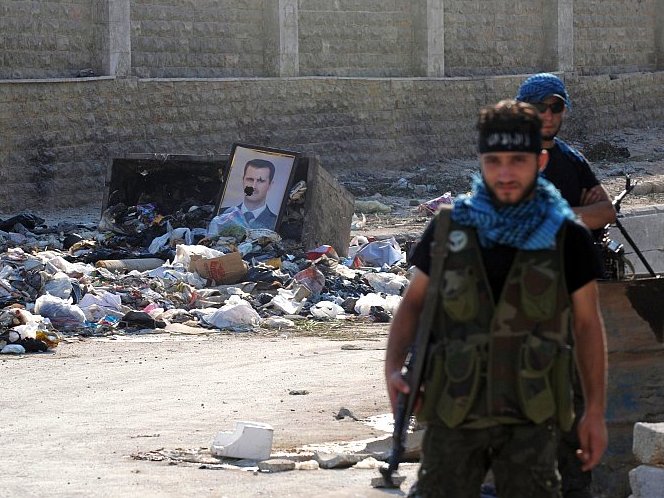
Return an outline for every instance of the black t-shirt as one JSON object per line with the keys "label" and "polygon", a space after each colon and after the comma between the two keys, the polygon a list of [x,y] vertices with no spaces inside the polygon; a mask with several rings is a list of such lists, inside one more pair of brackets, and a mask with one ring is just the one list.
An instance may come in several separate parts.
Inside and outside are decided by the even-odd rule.
{"label": "black t-shirt", "polygon": [[[567,219],[564,241],[564,255],[565,275],[568,291],[570,295],[577,290],[592,280],[602,278],[603,274],[600,263],[593,248],[593,240],[591,234],[584,226]],[[498,245],[488,249],[481,248],[482,257],[493,296],[499,296],[517,251],[514,247]],[[433,241],[435,218],[424,231],[421,241],[411,250],[409,261],[426,274],[429,274],[431,261],[430,254],[430,246]]]}
{"label": "black t-shirt", "polygon": [[577,152],[578,156],[574,154],[570,151],[566,152],[562,149],[559,143],[555,143],[553,148],[547,150],[549,154],[549,160],[545,169],[542,174],[547,179],[553,183],[556,188],[560,191],[561,195],[572,207],[576,207],[580,206],[581,194],[582,189],[589,189],[599,184],[598,180],[592,171],[588,162],[581,154]]}

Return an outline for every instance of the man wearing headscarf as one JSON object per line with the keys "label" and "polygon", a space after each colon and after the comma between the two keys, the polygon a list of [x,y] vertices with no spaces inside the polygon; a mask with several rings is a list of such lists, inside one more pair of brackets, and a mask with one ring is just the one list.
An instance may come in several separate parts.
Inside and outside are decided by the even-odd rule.
{"label": "man wearing headscarf", "polygon": [[557,137],[568,109],[571,109],[571,101],[563,81],[556,75],[549,73],[540,73],[528,77],[518,89],[516,100],[529,103],[538,109],[542,123],[542,142],[549,155],[549,161],[543,173],[545,177],[555,185],[587,227],[592,230],[597,240],[601,237],[604,226],[615,221],[616,214],[608,194],[597,179],[585,157],[576,149]]}
{"label": "man wearing headscarf", "polygon": [[[529,103],[538,110],[542,123],[542,143],[549,156],[549,161],[542,174],[554,184],[586,226],[592,230],[595,239],[598,256],[602,253],[598,246],[604,233],[603,227],[615,221],[616,213],[607,192],[601,185],[592,171],[587,160],[580,152],[557,137],[567,110],[571,108],[570,97],[562,80],[552,73],[540,73],[528,77],[520,86],[517,93],[516,100]],[[571,430],[562,434],[558,452],[558,460],[559,470],[562,476],[563,498],[591,498],[590,487],[592,479],[590,471],[585,472],[581,470],[582,464],[576,455],[579,445],[575,423]],[[583,398],[578,381],[575,385],[575,406],[577,413],[583,413]]]}
{"label": "man wearing headscarf", "polygon": [[430,329],[431,341],[428,350],[415,352],[428,358],[418,419],[426,425],[418,481],[408,495],[414,498],[476,498],[488,470],[493,469],[498,496],[508,498],[561,498],[556,459],[559,430],[569,430],[573,418],[569,372],[571,359],[569,323],[573,323],[576,358],[586,404],[578,422],[579,456],[585,471],[598,464],[607,444],[605,418],[607,358],[604,328],[599,310],[596,279],[601,272],[587,228],[576,222],[576,216],[555,187],[538,173],[546,166],[547,152],[542,150],[541,121],[534,106],[512,100],[505,100],[481,110],[478,121],[481,176],[475,178],[472,195],[459,197],[450,210],[439,211],[410,255],[416,269],[391,325],[385,359],[385,376],[392,409],[396,411],[398,394],[407,394],[410,388],[401,375],[402,365],[415,338],[419,322]]}

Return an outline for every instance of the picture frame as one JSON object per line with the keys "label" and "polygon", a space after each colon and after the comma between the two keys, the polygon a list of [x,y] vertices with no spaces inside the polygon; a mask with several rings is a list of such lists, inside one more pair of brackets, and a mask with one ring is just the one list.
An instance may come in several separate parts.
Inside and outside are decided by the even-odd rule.
{"label": "picture frame", "polygon": [[250,228],[261,228],[277,231],[284,213],[293,176],[301,153],[288,150],[241,143],[233,143],[223,180],[223,186],[217,202],[215,216],[236,209],[241,213]]}

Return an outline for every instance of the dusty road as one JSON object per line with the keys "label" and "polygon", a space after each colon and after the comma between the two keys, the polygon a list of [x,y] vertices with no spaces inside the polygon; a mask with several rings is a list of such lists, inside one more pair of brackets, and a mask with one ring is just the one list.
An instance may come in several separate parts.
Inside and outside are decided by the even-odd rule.
{"label": "dusty road", "polygon": [[[139,496],[143,497],[208,496],[220,497],[379,496],[401,495],[371,490],[369,483],[376,470],[333,470],[297,471],[270,475],[237,470],[203,470],[196,464],[173,464],[132,459],[131,455],[162,449],[208,447],[216,432],[233,430],[236,421],[250,420],[268,423],[274,427],[273,452],[296,449],[306,444],[361,440],[386,434],[361,422],[333,417],[344,406],[360,418],[389,412],[383,387],[382,366],[386,336],[386,326],[364,325],[361,335],[351,329],[328,333],[321,327],[319,337],[304,336],[300,333],[180,335],[166,334],[83,340],[62,344],[51,353],[0,358],[2,423],[0,430],[0,497],[57,496]],[[411,482],[416,465],[405,465],[405,471],[410,477],[403,489]],[[289,395],[289,390],[308,390],[308,395]]]}

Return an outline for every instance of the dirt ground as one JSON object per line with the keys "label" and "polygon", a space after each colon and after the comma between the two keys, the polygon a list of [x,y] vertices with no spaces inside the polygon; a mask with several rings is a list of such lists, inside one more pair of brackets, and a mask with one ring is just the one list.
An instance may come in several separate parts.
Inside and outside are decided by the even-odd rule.
{"label": "dirt ground", "polygon": [[[52,496],[119,497],[126,496],[157,497],[192,496],[229,497],[358,497],[403,496],[403,492],[374,491],[369,484],[377,470],[332,470],[296,471],[274,474],[204,468],[198,463],[136,459],[160,450],[196,453],[209,446],[217,431],[232,431],[237,421],[248,420],[267,423],[274,427],[273,453],[302,451],[307,444],[333,448],[323,443],[360,441],[387,435],[363,420],[389,411],[381,373],[388,326],[352,321],[340,323],[307,322],[292,331],[233,334],[176,328],[165,333],[91,339],[70,337],[50,353],[0,357],[0,414],[0,497]],[[339,178],[357,197],[377,199],[393,207],[391,214],[369,215],[365,226],[353,235],[397,235],[403,238],[419,236],[428,219],[417,212],[416,204],[449,191],[454,195],[468,190],[470,173],[477,161],[470,159],[407,168],[398,172],[344,174]],[[664,124],[644,130],[622,130],[603,137],[586,137],[576,145],[593,159],[593,167],[613,197],[624,187],[624,172],[648,187],[624,200],[623,211],[664,202]],[[43,214],[50,220],[89,222],[98,220],[98,207]],[[413,482],[417,465],[404,463],[401,470],[407,477],[403,491]],[[345,407],[360,420],[334,418]],[[288,394],[295,389],[309,391],[305,396]]]}
{"label": "dirt ground", "polygon": [[[383,493],[369,487],[376,470],[318,470],[269,474],[240,470],[201,469],[197,463],[137,460],[131,457],[161,449],[198,451],[209,446],[217,431],[232,431],[237,421],[252,420],[274,426],[273,453],[302,449],[304,445],[340,441],[361,441],[386,435],[383,431],[351,418],[335,419],[341,408],[347,408],[359,419],[389,412],[381,376],[386,334],[385,325],[351,323],[333,326],[313,323],[292,332],[224,333],[193,334],[194,330],[181,328],[177,332],[97,339],[72,338],[49,353],[0,358],[0,373],[4,386],[0,392],[3,420],[0,430],[0,496],[115,496],[167,497],[182,496],[241,497],[360,496],[399,496],[399,492]],[[417,466],[411,464],[402,466],[411,481]],[[289,395],[294,390],[309,391],[306,395]]]}

